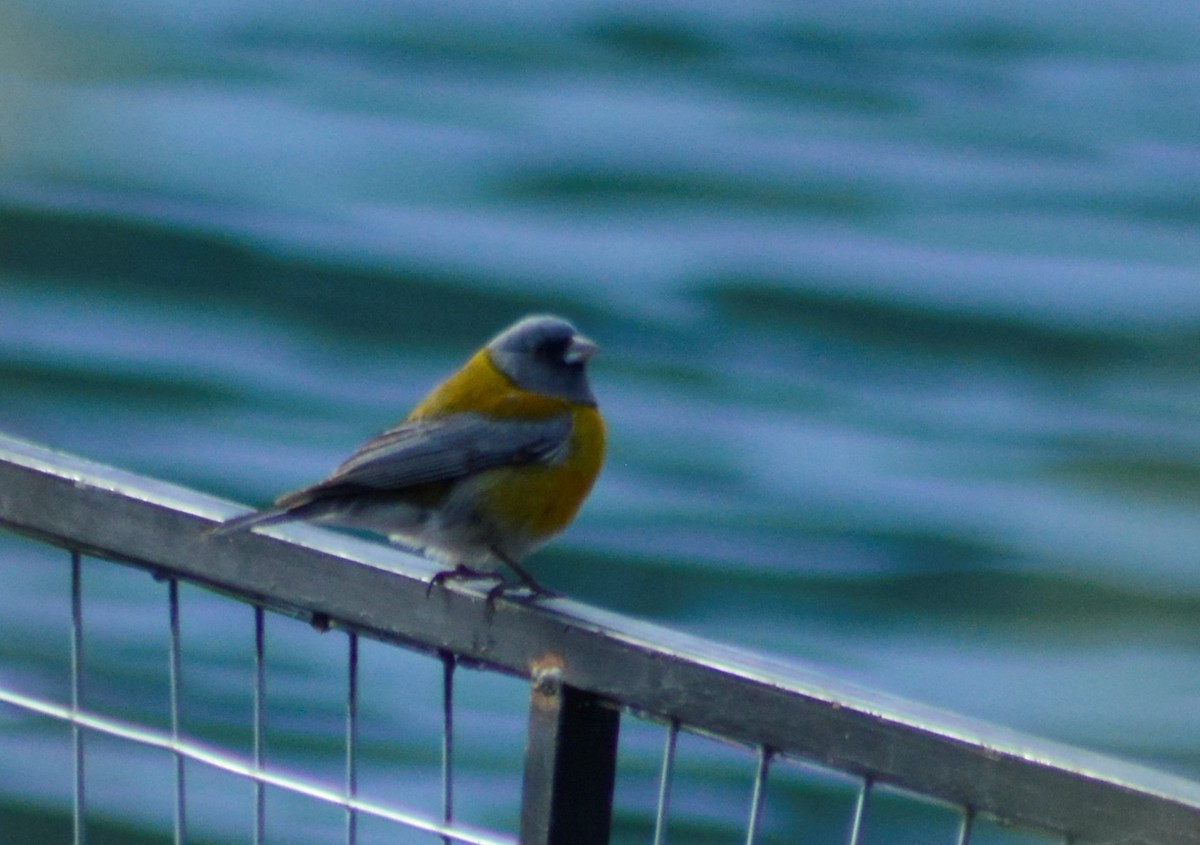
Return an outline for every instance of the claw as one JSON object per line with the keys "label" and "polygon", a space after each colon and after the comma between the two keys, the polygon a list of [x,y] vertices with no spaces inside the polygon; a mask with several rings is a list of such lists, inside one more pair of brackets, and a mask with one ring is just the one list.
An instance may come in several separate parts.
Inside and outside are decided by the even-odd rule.
{"label": "claw", "polygon": [[439,586],[450,580],[494,579],[497,583],[487,591],[485,598],[485,614],[490,621],[494,613],[496,600],[510,590],[525,589],[529,591],[531,600],[557,598],[563,594],[541,585],[523,568],[513,560],[493,549],[497,558],[509,566],[519,579],[519,584],[511,584],[497,571],[476,569],[463,564],[458,564],[452,569],[440,571],[434,575],[426,585],[426,598],[430,596],[434,587]]}
{"label": "claw", "polygon": [[542,586],[532,575],[515,560],[494,547],[490,548],[494,556],[508,566],[518,577],[522,585],[531,591],[533,598],[551,598],[560,597],[562,594]]}
{"label": "claw", "polygon": [[550,599],[562,597],[562,593],[546,588],[536,582],[514,584],[502,580],[487,591],[485,602],[485,610],[489,621],[494,613],[495,601],[500,597],[514,590],[528,590],[530,597],[519,599],[525,601],[535,601],[541,599]]}
{"label": "claw", "polygon": [[496,579],[502,581],[502,577],[496,572],[492,571],[474,569],[463,564],[458,564],[454,569],[440,571],[431,578],[426,588],[426,599],[430,596],[434,586],[439,586],[448,580]]}
{"label": "claw", "polygon": [[485,614],[489,622],[494,614],[496,599],[502,595],[509,587],[508,583],[502,580],[487,591],[485,599]]}

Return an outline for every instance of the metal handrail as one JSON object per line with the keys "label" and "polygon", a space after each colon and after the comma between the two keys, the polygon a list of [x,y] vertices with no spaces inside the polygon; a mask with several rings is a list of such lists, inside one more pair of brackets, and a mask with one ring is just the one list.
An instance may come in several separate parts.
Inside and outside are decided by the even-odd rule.
{"label": "metal handrail", "polygon": [[1200,844],[1200,784],[1156,770],[1024,734],[852,685],[801,664],[729,647],[563,599],[532,603],[502,599],[490,610],[482,592],[456,582],[426,594],[437,565],[418,556],[306,525],[289,525],[213,538],[204,529],[245,509],[231,502],[0,436],[0,525],[73,550],[132,563],[167,577],[199,583],[240,598],[374,638],[434,652],[526,678],[545,677],[549,666],[555,681],[642,714],[758,748],[764,763],[773,754],[791,755],[864,778],[868,784],[889,784],[1005,821],[1057,833],[1074,841]]}

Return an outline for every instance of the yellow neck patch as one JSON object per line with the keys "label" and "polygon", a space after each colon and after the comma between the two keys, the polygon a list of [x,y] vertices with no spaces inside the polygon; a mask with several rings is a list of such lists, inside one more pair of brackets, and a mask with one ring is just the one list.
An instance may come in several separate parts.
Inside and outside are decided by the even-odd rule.
{"label": "yellow neck patch", "polygon": [[570,411],[575,404],[559,398],[544,396],[520,389],[494,365],[487,350],[483,349],[476,353],[467,364],[430,393],[409,415],[408,420],[440,417],[458,413],[478,413],[500,418],[541,419]]}

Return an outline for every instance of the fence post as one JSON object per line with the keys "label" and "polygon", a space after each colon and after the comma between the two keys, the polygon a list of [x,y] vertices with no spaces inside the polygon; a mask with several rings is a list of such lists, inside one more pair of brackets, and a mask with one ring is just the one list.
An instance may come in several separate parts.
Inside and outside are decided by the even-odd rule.
{"label": "fence post", "polygon": [[616,765],[619,713],[599,697],[562,683],[561,662],[551,659],[534,666],[523,785],[520,833],[520,845],[606,845],[609,841]]}

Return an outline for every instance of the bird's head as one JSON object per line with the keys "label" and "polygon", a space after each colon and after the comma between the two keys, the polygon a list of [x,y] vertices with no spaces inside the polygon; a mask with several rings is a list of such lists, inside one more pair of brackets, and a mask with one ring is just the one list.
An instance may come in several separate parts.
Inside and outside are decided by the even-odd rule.
{"label": "bird's head", "polygon": [[502,332],[489,342],[487,349],[494,364],[520,388],[581,403],[595,405],[595,400],[587,380],[586,364],[599,348],[594,342],[578,333],[572,324],[561,318],[545,315],[525,317]]}

